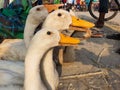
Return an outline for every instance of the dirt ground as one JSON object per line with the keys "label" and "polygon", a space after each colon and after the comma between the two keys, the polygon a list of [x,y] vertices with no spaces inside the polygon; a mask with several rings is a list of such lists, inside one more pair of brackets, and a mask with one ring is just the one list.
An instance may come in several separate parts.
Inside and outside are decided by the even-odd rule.
{"label": "dirt ground", "polygon": [[[119,48],[120,48],[120,41],[117,40],[107,39],[105,36],[111,34],[120,32],[120,18],[118,18],[120,15],[119,13],[115,18],[110,21],[105,22],[105,26],[104,27],[100,29],[94,28],[92,29],[100,30],[105,35],[104,37],[100,38],[90,38],[86,40],[81,42],[81,44],[75,47],[69,47],[66,49],[66,53],[64,57],[65,62],[66,62],[62,67],[60,71],[62,71],[61,74],[60,78],[59,89],[57,90],[120,90],[120,55],[114,52]],[[95,22],[95,19],[94,19],[90,16],[88,12],[76,12],[77,16],[80,18],[93,22]],[[79,37],[80,33],[81,32],[78,32],[73,35]]]}

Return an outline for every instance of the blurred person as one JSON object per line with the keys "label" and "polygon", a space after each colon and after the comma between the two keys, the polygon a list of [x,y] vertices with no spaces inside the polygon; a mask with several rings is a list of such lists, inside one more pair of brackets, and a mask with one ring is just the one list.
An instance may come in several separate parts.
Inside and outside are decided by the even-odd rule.
{"label": "blurred person", "polygon": [[66,1],[67,5],[67,9],[66,10],[68,11],[73,8],[71,7],[76,4],[76,0],[68,0]]}
{"label": "blurred person", "polygon": [[85,0],[86,5],[88,6],[90,1],[91,0]]}
{"label": "blurred person", "polygon": [[76,6],[79,11],[81,10],[80,1],[82,0],[76,0],[77,5]]}
{"label": "blurred person", "polygon": [[99,4],[100,8],[99,6],[99,17],[96,23],[95,24],[96,27],[98,28],[102,28],[104,26],[104,22],[105,14],[108,13],[108,8],[109,0],[99,0],[100,3]]}
{"label": "blurred person", "polygon": [[85,0],[86,6],[86,10],[88,10],[88,7],[90,0]]}

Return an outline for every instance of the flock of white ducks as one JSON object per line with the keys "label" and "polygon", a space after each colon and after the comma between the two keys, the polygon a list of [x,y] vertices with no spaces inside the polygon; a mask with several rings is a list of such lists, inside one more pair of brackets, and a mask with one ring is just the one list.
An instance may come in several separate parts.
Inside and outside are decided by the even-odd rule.
{"label": "flock of white ducks", "polygon": [[[56,46],[57,46],[60,39],[59,31],[61,31],[69,28],[70,25],[75,25],[79,26],[80,24],[73,22],[72,18],[69,12],[62,10],[56,10],[53,12],[49,14],[48,13],[46,9],[45,9],[43,5],[39,5],[39,6],[34,7],[31,9],[27,19],[24,34],[24,41],[22,40],[6,41],[1,44],[0,45],[0,56],[2,60],[0,60],[0,90],[10,90],[19,90],[24,88],[17,86],[21,85],[19,86],[23,85],[23,81],[25,80],[24,86],[25,90],[56,90],[58,83],[59,80],[57,71],[56,70],[55,65],[52,59],[52,49],[49,48]],[[37,27],[39,23],[43,22],[44,21],[43,25],[41,30],[36,33],[34,37],[34,34],[35,28]],[[25,60],[25,72],[24,69],[24,62],[18,62],[20,61],[14,62],[17,60]],[[45,55],[46,51],[48,53]],[[10,60],[14,60],[15,61],[10,61]],[[25,78],[24,75],[24,71],[25,73]],[[18,56],[13,56],[16,55]],[[44,20],[45,18],[45,22]],[[27,55],[26,53],[27,51]],[[9,57],[10,55],[10,59]],[[26,55],[26,59],[25,57]],[[44,59],[43,57],[44,55]],[[4,58],[4,62],[3,60]]]}
{"label": "flock of white ducks", "polygon": [[[52,28],[56,29],[60,31],[67,29],[72,25],[76,26],[77,24],[77,26],[81,25],[81,23],[83,24],[83,22],[79,21],[81,22],[79,22],[78,18],[73,17],[70,13],[64,10],[57,10],[53,12],[48,15],[48,13],[44,6],[43,5],[41,6],[37,6],[31,9],[27,19],[25,28],[24,33],[24,40],[25,41],[21,40],[8,41],[12,43],[4,43],[4,40],[2,44],[0,44],[0,58],[3,60],[24,60],[25,58],[26,53],[26,49],[28,46],[31,38],[33,37],[35,29],[38,25],[44,21],[42,28]],[[93,25],[90,22],[91,26]],[[88,21],[83,21],[86,22]],[[47,19],[46,17],[47,15]],[[44,20],[45,18],[45,22]]]}

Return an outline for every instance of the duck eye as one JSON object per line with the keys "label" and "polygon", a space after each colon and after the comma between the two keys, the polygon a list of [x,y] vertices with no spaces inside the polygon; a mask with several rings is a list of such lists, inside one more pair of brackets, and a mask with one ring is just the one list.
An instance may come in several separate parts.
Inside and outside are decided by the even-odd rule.
{"label": "duck eye", "polygon": [[60,13],[58,13],[58,16],[62,16],[62,14]]}
{"label": "duck eye", "polygon": [[37,12],[38,11],[42,10],[40,8],[36,8]]}
{"label": "duck eye", "polygon": [[49,30],[47,33],[47,35],[51,35],[52,34]]}

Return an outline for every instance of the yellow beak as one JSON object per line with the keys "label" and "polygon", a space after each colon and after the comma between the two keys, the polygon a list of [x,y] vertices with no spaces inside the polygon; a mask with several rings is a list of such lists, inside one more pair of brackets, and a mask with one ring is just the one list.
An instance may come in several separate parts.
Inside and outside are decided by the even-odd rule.
{"label": "yellow beak", "polygon": [[91,28],[95,26],[93,23],[83,20],[80,19],[74,16],[70,16],[72,17],[72,22],[71,26],[76,27],[87,28]]}
{"label": "yellow beak", "polygon": [[61,33],[60,34],[60,40],[59,44],[62,45],[68,45],[66,46],[71,45],[76,45],[80,43],[80,39],[67,36]]}
{"label": "yellow beak", "polygon": [[49,13],[53,11],[54,10],[58,9],[59,7],[65,5],[63,4],[44,4],[44,5],[47,9]]}

